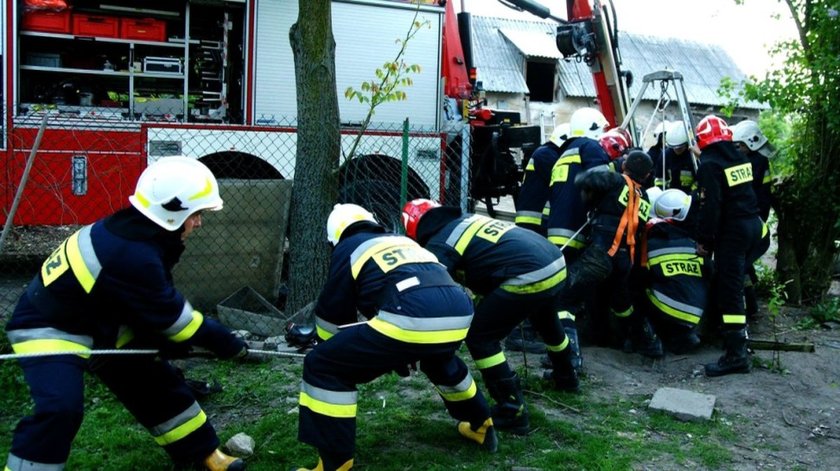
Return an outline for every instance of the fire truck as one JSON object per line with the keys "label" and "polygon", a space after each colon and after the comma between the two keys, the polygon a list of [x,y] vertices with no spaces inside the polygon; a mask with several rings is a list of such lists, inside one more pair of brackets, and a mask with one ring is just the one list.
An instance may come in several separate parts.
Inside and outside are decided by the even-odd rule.
{"label": "fire truck", "polygon": [[[1,220],[5,220],[21,188],[22,200],[12,222],[19,225],[87,224],[124,205],[140,173],[150,163],[164,156],[182,154],[200,158],[221,178],[294,178],[296,118],[295,73],[288,32],[298,15],[296,0],[0,0],[2,10],[3,98],[3,172],[0,178]],[[516,194],[523,164],[542,139],[538,127],[520,123],[520,115],[485,108],[470,60],[469,14],[455,15],[450,1],[332,0],[332,27],[336,42],[337,90],[357,87],[395,54],[395,43],[418,17],[426,24],[411,41],[403,61],[421,66],[404,101],[385,103],[376,110],[377,129],[366,133],[356,158],[344,160],[340,170],[340,198],[349,201],[362,195],[378,197],[380,206],[399,211],[399,198],[431,197],[466,207],[481,199],[492,212],[492,198]],[[614,63],[600,1],[593,10],[586,0],[569,1],[569,21],[558,19],[558,46],[564,54],[578,54],[592,63],[600,104],[609,120],[616,122],[623,118],[621,76]],[[365,104],[339,99],[343,150],[349,149],[356,135],[352,127],[363,121],[368,110]],[[406,154],[408,193],[400,196],[402,122],[410,116],[412,149]],[[514,4],[545,18],[549,11],[527,0],[510,0]]]}

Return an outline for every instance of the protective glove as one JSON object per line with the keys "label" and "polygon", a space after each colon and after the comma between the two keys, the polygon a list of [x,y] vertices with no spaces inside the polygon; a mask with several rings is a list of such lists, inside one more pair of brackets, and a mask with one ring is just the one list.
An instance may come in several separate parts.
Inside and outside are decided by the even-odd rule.
{"label": "protective glove", "polygon": [[288,345],[296,348],[300,351],[312,348],[317,344],[317,333],[314,326],[301,326],[290,322],[286,327],[286,333],[284,337]]}

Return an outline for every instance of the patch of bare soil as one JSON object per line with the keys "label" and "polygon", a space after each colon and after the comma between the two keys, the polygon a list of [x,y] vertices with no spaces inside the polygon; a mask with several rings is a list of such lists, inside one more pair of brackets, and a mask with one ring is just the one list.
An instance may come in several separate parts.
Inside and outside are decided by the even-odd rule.
{"label": "patch of bare soil", "polygon": [[[778,341],[815,344],[815,353],[779,352],[779,359],[783,372],[771,370],[774,352],[763,350],[754,352],[756,366],[750,374],[738,374],[715,378],[705,378],[702,364],[713,362],[723,353],[721,348],[705,345],[700,351],[687,355],[669,355],[661,360],[651,360],[638,355],[602,347],[583,347],[584,368],[583,393],[608,401],[624,398],[652,397],[656,390],[663,387],[672,387],[716,396],[715,415],[735,428],[737,439],[727,444],[735,460],[728,469],[747,470],[770,469],[840,469],[840,354],[840,328],[800,331],[792,327],[806,313],[793,309],[784,309],[777,318]],[[768,313],[764,309],[750,326],[750,334],[753,339],[774,340],[772,323]],[[636,469],[684,469],[684,466],[639,463]],[[539,355],[528,355],[528,364],[532,368],[539,365]],[[507,356],[511,362],[522,361],[521,354],[512,352]],[[547,414],[569,412],[545,410]]]}

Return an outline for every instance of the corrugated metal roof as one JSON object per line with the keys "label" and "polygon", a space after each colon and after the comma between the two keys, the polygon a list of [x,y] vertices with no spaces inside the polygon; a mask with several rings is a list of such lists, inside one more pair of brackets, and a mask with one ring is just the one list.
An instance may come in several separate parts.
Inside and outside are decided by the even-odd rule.
{"label": "corrugated metal roof", "polygon": [[505,37],[526,57],[538,57],[552,59],[559,59],[563,57],[555,44],[555,32],[524,31],[506,28],[502,28],[498,31]]}
{"label": "corrugated metal roof", "polygon": [[[719,46],[672,38],[663,38],[619,32],[619,45],[623,71],[631,71],[635,79],[630,89],[630,96],[635,98],[642,86],[642,78],[650,73],[666,69],[678,71],[683,75],[683,82],[689,102],[695,105],[723,106],[729,103],[716,94],[722,79],[727,76],[737,83],[747,78],[730,56]],[[528,93],[523,75],[526,57],[560,57],[547,55],[548,49],[557,52],[554,36],[557,27],[549,22],[516,20],[490,17],[472,16],[472,45],[475,65],[478,71],[478,76],[487,91],[506,93]],[[560,59],[558,70],[559,85],[563,94],[570,97],[594,98],[596,94],[589,67],[576,59]],[[643,99],[658,100],[661,91],[657,87],[649,86]],[[741,102],[739,106],[756,109],[764,107],[756,102]],[[670,98],[676,101],[676,96],[671,90]]]}

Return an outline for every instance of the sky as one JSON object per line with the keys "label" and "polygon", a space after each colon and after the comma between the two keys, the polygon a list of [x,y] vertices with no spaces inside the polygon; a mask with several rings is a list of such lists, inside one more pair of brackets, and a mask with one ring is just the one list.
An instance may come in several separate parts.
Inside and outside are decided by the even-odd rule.
{"label": "sky", "polygon": [[[734,0],[612,0],[616,10],[618,30],[662,37],[673,37],[719,45],[724,48],[746,74],[762,77],[772,62],[767,52],[769,46],[782,39],[789,39],[796,36],[796,28],[784,3],[777,0],[745,0],[742,5],[737,5]],[[448,0],[454,2],[455,9],[459,11],[462,5],[471,14],[531,20],[540,19],[530,14],[517,12],[504,6],[496,0]],[[551,8],[552,15],[562,18],[566,17],[565,0],[533,0]]]}

